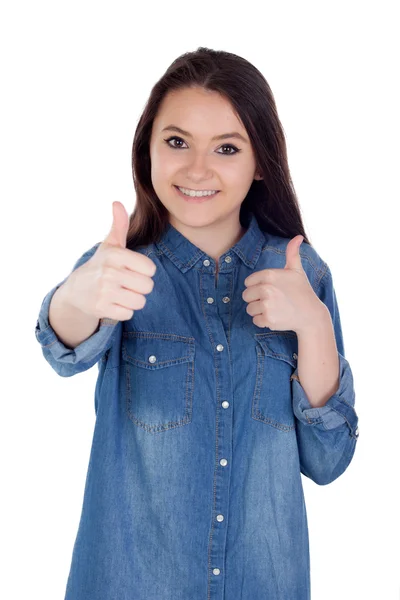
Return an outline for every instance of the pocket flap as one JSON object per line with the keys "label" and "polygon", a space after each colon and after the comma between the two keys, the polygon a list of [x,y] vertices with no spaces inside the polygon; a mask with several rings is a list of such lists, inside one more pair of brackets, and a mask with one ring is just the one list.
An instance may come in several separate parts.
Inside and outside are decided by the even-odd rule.
{"label": "pocket flap", "polygon": [[296,333],[286,332],[282,331],[276,332],[271,332],[260,334],[255,334],[254,337],[261,346],[265,355],[280,360],[282,360],[288,363],[295,369],[297,365],[298,341]]}
{"label": "pocket flap", "polygon": [[123,332],[122,347],[122,354],[125,361],[140,367],[153,370],[193,361],[195,353],[195,349],[194,338],[172,334],[145,332]]}

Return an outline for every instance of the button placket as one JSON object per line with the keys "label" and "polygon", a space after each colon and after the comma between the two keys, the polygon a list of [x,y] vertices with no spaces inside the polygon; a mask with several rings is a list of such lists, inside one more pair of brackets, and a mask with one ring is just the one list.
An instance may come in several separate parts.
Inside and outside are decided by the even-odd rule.
{"label": "button placket", "polygon": [[[210,266],[211,262],[208,258],[203,260],[203,265],[206,266]],[[215,302],[214,298],[210,297],[209,296],[206,300],[208,304],[212,304]],[[226,296],[222,298],[222,302],[226,304],[226,303],[230,302],[230,297]],[[225,257],[224,261],[227,263],[231,263],[232,259],[229,255]]]}
{"label": "button placket", "polygon": [[[227,466],[228,462],[226,458],[220,458],[220,465],[224,467]],[[215,519],[219,522],[224,522],[224,514],[218,514]],[[217,344],[215,349],[219,352],[221,352],[225,349],[223,344]],[[225,400],[220,404],[225,410],[230,406],[229,402]],[[220,575],[221,572],[219,568],[213,568],[212,573],[215,575]],[[222,297],[222,302],[226,304],[226,303],[230,302],[230,298],[227,296]],[[209,259],[205,259],[202,264],[205,266],[210,266],[211,262]],[[208,297],[206,301],[210,305],[215,302],[214,298]],[[231,263],[232,259],[230,256],[226,256],[224,260],[227,264]]]}

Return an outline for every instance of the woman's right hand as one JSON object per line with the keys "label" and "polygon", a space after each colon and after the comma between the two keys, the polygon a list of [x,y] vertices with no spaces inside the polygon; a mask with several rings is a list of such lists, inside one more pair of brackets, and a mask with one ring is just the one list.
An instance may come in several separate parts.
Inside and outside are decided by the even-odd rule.
{"label": "woman's right hand", "polygon": [[113,222],[109,234],[99,246],[95,253],[88,261],[71,273],[65,283],[67,289],[66,294],[71,305],[89,315],[99,318],[109,318],[114,320],[123,321],[131,319],[135,311],[143,308],[146,302],[145,294],[149,294],[152,290],[154,285],[152,278],[157,270],[154,262],[146,256],[126,248],[126,239],[129,226],[129,218],[125,208],[122,203],[116,201],[112,203],[113,209]]}

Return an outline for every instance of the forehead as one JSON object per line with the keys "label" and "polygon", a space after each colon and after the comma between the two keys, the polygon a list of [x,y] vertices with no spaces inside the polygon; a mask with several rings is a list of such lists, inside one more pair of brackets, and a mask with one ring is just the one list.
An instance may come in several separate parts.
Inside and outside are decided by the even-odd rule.
{"label": "forehead", "polygon": [[195,136],[210,132],[217,133],[222,133],[231,129],[238,131],[247,137],[245,129],[240,119],[236,114],[229,100],[217,92],[198,88],[184,88],[186,89],[169,91],[163,99],[154,122],[154,129],[159,130],[171,123],[191,132]]}

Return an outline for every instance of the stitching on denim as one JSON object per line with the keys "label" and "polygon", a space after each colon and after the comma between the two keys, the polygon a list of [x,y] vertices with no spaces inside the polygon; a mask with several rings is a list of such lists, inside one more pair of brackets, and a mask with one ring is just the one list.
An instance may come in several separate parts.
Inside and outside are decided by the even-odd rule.
{"label": "stitching on denim", "polygon": [[187,392],[190,378],[189,375],[190,369],[192,369],[192,382],[194,378],[194,357],[188,364],[186,379],[186,385],[185,416],[178,421],[171,421],[158,425],[150,425],[142,421],[134,415],[131,410],[132,400],[132,390],[129,364],[125,366],[126,372],[125,371],[126,389],[126,403],[128,418],[141,428],[150,433],[157,433],[165,431],[189,424],[192,422],[192,412],[187,410],[189,405],[193,403],[194,386],[192,384],[191,397]]}
{"label": "stitching on denim", "polygon": [[350,430],[352,437],[354,437],[353,433],[355,432],[357,428],[357,423],[354,430],[353,428],[345,415],[333,407],[331,407],[332,410],[340,415],[344,420],[347,424]]}
{"label": "stitching on denim", "polygon": [[[291,425],[287,425],[279,422],[271,417],[265,416],[258,407],[258,399],[259,395],[258,392],[261,393],[261,389],[264,377],[265,358],[269,356],[264,354],[260,349],[259,345],[256,345],[257,360],[256,371],[256,379],[251,404],[251,418],[274,427],[282,431],[288,432],[295,429],[295,422]],[[287,357],[286,353],[284,356]]]}

